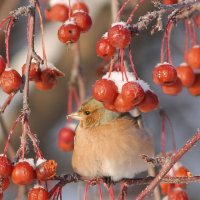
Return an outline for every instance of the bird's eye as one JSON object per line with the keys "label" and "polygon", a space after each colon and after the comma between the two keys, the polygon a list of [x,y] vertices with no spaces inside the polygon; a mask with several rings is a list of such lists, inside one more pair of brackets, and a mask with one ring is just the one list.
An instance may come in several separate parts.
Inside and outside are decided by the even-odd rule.
{"label": "bird's eye", "polygon": [[90,115],[90,111],[85,111],[84,114],[86,115]]}

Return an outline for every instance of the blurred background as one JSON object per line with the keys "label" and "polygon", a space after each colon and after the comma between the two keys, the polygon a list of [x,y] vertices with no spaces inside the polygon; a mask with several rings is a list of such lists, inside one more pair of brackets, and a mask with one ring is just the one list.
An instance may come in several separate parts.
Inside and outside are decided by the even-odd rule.
{"label": "blurred background", "polygon": [[[30,96],[31,114],[30,121],[33,132],[36,133],[39,140],[41,149],[47,159],[55,159],[58,163],[58,174],[72,172],[71,163],[71,153],[64,153],[59,150],[57,146],[57,140],[58,132],[66,123],[68,91],[67,84],[69,80],[74,56],[70,46],[66,46],[59,42],[57,36],[58,27],[62,24],[55,22],[47,23],[45,20],[45,42],[48,61],[52,63],[67,75],[63,78],[59,79],[57,86],[52,90],[48,91],[38,91],[31,82]],[[162,93],[160,88],[155,85],[152,81],[151,76],[152,69],[159,61],[162,33],[157,33],[151,37],[149,29],[142,32],[139,36],[134,38],[132,44],[132,50],[137,71],[140,77],[150,84],[151,88],[155,91],[160,100],[161,106],[165,109],[171,120],[175,131],[175,138],[179,149],[195,132],[199,128],[200,120],[200,109],[199,105],[200,101],[199,97],[192,97],[185,89],[176,97],[166,95]],[[81,59],[81,65],[86,86],[87,97],[91,96],[91,88],[96,79],[96,70],[100,65],[102,60],[97,57],[95,51],[96,42],[107,30],[112,22],[111,15],[110,1],[106,0],[86,0],[93,21],[93,25],[89,32],[82,34],[80,39]],[[25,63],[27,50],[26,29],[26,18],[22,17],[15,25],[11,32],[10,45],[11,65],[21,73],[21,67]],[[171,47],[174,63],[174,65],[179,65],[183,60],[184,38],[184,26],[180,22],[172,32],[171,43]],[[160,153],[161,119],[157,110],[144,115],[144,123],[146,128],[150,130],[153,136],[155,145],[156,152]],[[180,161],[191,171],[193,175],[200,175],[199,161],[200,145],[196,144]],[[22,109],[22,94],[18,93],[3,115],[8,130],[11,128],[12,124]],[[20,6],[27,5],[27,1],[14,0],[0,0],[0,20],[6,17],[10,11],[15,9]],[[82,193],[84,188],[82,184],[68,184],[63,191],[63,199],[68,199],[72,200],[79,199],[83,199]],[[200,193],[198,183],[193,183],[188,185],[188,190],[190,199],[197,200]],[[145,2],[137,12],[134,22],[138,20],[139,16],[143,15],[148,11],[153,9],[152,5],[149,0]],[[39,27],[39,21],[37,17],[36,28],[35,43],[37,52],[41,54],[41,37]],[[15,132],[11,142],[16,151],[19,147],[21,130],[20,126]],[[15,199],[17,190],[13,185],[5,193],[5,200]],[[0,31],[0,54],[5,57],[4,32]],[[167,126],[167,150],[172,150],[170,128]],[[135,187],[128,190],[132,200],[133,194],[137,194],[142,188]],[[2,153],[5,143],[3,136],[0,131],[0,149]],[[128,14],[136,1],[132,0],[129,6],[123,13]],[[0,105],[3,103],[7,96],[0,90]],[[46,1],[41,1],[42,10],[44,10]],[[98,195],[94,195],[96,191],[94,187],[93,195],[97,197],[91,199],[99,199]],[[33,154],[30,148],[30,157]]]}

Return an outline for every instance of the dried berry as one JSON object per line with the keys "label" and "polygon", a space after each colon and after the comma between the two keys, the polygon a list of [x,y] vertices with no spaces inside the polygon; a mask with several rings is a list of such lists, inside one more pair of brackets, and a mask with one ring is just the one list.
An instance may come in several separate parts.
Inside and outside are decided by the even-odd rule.
{"label": "dried berry", "polygon": [[[41,71],[38,65],[39,64],[33,63],[31,63],[30,68],[29,76],[29,80],[33,81],[37,81],[40,80]],[[22,75],[26,74],[25,73],[26,68],[26,64],[24,64],[22,68]]]}

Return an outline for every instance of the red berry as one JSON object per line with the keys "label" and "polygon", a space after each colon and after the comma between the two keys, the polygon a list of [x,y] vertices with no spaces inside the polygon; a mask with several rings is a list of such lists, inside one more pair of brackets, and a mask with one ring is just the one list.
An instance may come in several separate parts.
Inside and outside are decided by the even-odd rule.
{"label": "red berry", "polygon": [[90,16],[89,16],[87,12],[81,11],[77,11],[73,13],[72,16],[75,21],[76,25],[78,26],[82,33],[83,32],[87,32],[90,28],[92,24],[92,20]]}
{"label": "red berry", "polygon": [[93,95],[96,100],[103,102],[111,103],[112,104],[116,98],[118,94],[118,90],[117,87],[113,81],[105,79],[99,79],[101,80],[97,80],[93,87]]}
{"label": "red berry", "polygon": [[[188,177],[190,173],[188,169],[183,166],[180,167],[174,171],[174,177]],[[175,187],[184,188],[186,188],[186,184],[185,183],[183,184],[175,184]]]}
{"label": "red berry", "polygon": [[131,34],[130,30],[126,26],[119,24],[117,25],[115,25],[109,29],[108,33],[108,37],[110,41],[111,45],[117,48],[122,48],[120,49],[124,48],[130,44],[131,40]]}
{"label": "red berry", "polygon": [[49,200],[48,193],[48,191],[42,187],[33,187],[35,188],[31,188],[28,193],[28,200]]}
{"label": "red berry", "polygon": [[74,3],[72,6],[72,10],[73,12],[77,10],[81,10],[87,13],[89,13],[89,10],[87,6],[84,2],[79,2],[81,1]]}
{"label": "red berry", "polygon": [[3,200],[3,193],[0,192],[0,200]]}
{"label": "red berry", "polygon": [[111,104],[104,102],[103,104],[105,108],[105,109],[115,112],[117,112],[114,105],[112,104]]}
{"label": "red berry", "polygon": [[37,179],[41,181],[43,181],[48,180],[52,178],[56,175],[57,163],[53,160],[48,160],[46,161],[41,164],[37,166],[36,171]]}
{"label": "red berry", "polygon": [[1,193],[7,189],[10,184],[9,179],[10,178],[0,178],[0,193]]}
{"label": "red berry", "polygon": [[168,5],[177,4],[178,2],[178,0],[163,0],[163,4]]}
{"label": "red berry", "polygon": [[178,78],[175,82],[169,85],[164,85],[162,86],[162,90],[165,94],[172,95],[176,95],[181,92],[182,88],[182,84],[180,79]]}
{"label": "red berry", "polygon": [[55,5],[50,8],[51,9],[46,9],[45,12],[45,16],[47,20],[51,21],[55,21],[64,22],[68,19],[69,13],[69,9],[66,5],[62,4],[55,4]]}
{"label": "red berry", "polygon": [[173,188],[174,190],[174,184],[166,183],[160,183],[160,187],[163,195],[167,195]]}
{"label": "red berry", "polygon": [[139,110],[143,112],[148,112],[152,111],[152,110],[157,108],[159,104],[159,101],[157,95],[152,92],[149,90],[145,92],[145,96],[143,100],[138,106]]}
{"label": "red berry", "polygon": [[189,87],[188,90],[191,95],[195,96],[199,96],[200,94],[200,74],[195,74],[195,80],[193,84],[191,84],[193,85]]}
{"label": "red berry", "polygon": [[9,70],[6,70],[1,74],[0,79],[0,86],[4,92],[9,94],[18,90],[19,90],[22,82],[22,79],[20,75],[16,70],[12,69],[7,69]]}
{"label": "red berry", "polygon": [[181,81],[183,85],[183,86],[188,87],[189,87],[193,84],[195,79],[195,75],[191,67],[185,63],[182,64],[176,68],[178,79],[179,77]]}
{"label": "red berry", "polygon": [[6,63],[4,58],[0,55],[0,75],[3,73],[6,67]]}
{"label": "red berry", "polygon": [[[29,80],[33,81],[37,81],[40,80],[41,71],[38,65],[39,64],[33,63],[31,63],[30,68],[29,76]],[[22,75],[23,75],[25,74],[26,64],[24,64],[22,68]]]}
{"label": "red berry", "polygon": [[4,177],[2,178],[9,177],[11,175],[12,171],[12,165],[9,159],[5,156],[0,156],[0,178]]}
{"label": "red berry", "polygon": [[123,98],[121,94],[119,94],[116,99],[114,103],[115,108],[117,112],[127,112],[131,110],[135,107],[133,103],[129,101],[127,101],[127,100]]}
{"label": "red berry", "polygon": [[108,38],[107,37],[103,37],[97,42],[96,47],[96,52],[98,56],[105,59],[109,59],[113,57],[115,53],[116,50],[115,47],[112,46]]}
{"label": "red berry", "polygon": [[126,101],[130,101],[133,105],[137,105],[138,104],[144,99],[145,93],[143,89],[140,85],[139,83],[135,82],[128,82],[123,85],[121,95],[122,93],[122,98],[126,100]]}
{"label": "red berry", "polygon": [[24,161],[17,163],[14,167],[12,173],[12,181],[16,184],[20,185],[24,185],[31,184],[34,178],[35,174],[33,167],[26,161]]}
{"label": "red berry", "polygon": [[170,84],[176,81],[177,77],[177,73],[176,70],[171,64],[167,63],[161,63],[163,64],[159,64],[153,69],[152,76],[154,82],[159,85]]}
{"label": "red berry", "polygon": [[178,189],[177,190],[175,189],[169,193],[168,196],[168,200],[188,200],[188,197],[186,191]]}
{"label": "red berry", "polygon": [[78,41],[80,36],[80,29],[75,23],[70,21],[66,21],[66,23],[65,23],[59,28],[58,32],[58,36],[59,40],[63,43],[69,44],[70,43],[74,43]]}
{"label": "red berry", "polygon": [[74,147],[74,139],[75,133],[72,129],[65,127],[63,128],[59,131],[58,140],[58,145],[61,150],[66,151],[72,151]]}
{"label": "red berry", "polygon": [[193,68],[200,68],[200,46],[196,45],[197,46],[193,46],[192,49],[191,47],[187,53],[187,62],[189,65],[190,66]]}

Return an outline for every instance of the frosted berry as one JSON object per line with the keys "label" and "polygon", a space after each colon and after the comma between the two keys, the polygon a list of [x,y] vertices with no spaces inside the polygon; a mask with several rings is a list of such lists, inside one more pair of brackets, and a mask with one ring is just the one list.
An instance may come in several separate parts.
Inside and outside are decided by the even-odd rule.
{"label": "frosted berry", "polygon": [[93,97],[97,100],[103,102],[111,103],[112,104],[116,98],[118,94],[118,90],[117,87],[113,81],[105,79],[99,79],[101,80],[97,80],[93,87]]}
{"label": "frosted berry", "polygon": [[0,75],[3,73],[6,67],[6,63],[4,58],[0,55]]}
{"label": "frosted berry", "polygon": [[187,62],[189,65],[190,66],[193,68],[200,68],[200,46],[196,45],[197,46],[194,46],[188,50],[187,55]]}
{"label": "frosted berry", "polygon": [[123,85],[121,95],[122,93],[122,98],[126,100],[126,101],[130,101],[133,105],[137,105],[138,104],[144,99],[145,93],[143,89],[140,85],[139,83],[135,82],[128,82]]}
{"label": "frosted berry", "polygon": [[178,0],[163,0],[163,4],[168,5],[177,4],[178,2]]}
{"label": "frosted berry", "polygon": [[37,166],[36,171],[37,179],[43,181],[48,180],[52,178],[56,175],[57,163],[53,160],[48,160],[46,161],[41,164]]}
{"label": "frosted berry", "polygon": [[0,178],[4,177],[2,178],[9,177],[11,175],[12,171],[12,165],[10,161],[7,157],[2,155],[1,157],[0,155]]}
{"label": "frosted berry", "polygon": [[182,190],[177,189],[179,190],[174,189],[176,190],[172,190],[168,195],[168,200],[188,200],[188,197],[186,191]]}
{"label": "frosted berry", "polygon": [[79,40],[80,34],[80,29],[73,21],[72,23],[67,21],[65,22],[67,23],[65,23],[59,28],[58,33],[58,37],[61,42],[64,43],[68,44],[77,42]]}
{"label": "frosted berry", "polygon": [[[29,76],[29,80],[33,81],[37,81],[40,80],[41,71],[38,65],[39,64],[33,63],[31,63],[30,68]],[[23,75],[25,74],[26,64],[24,64],[22,68],[22,75]]]}
{"label": "frosted berry", "polygon": [[66,5],[62,4],[56,4],[54,5],[50,8],[45,10],[45,16],[47,20],[51,21],[55,21],[64,22],[68,19],[69,13],[69,9]]}
{"label": "frosted berry", "polygon": [[20,185],[24,185],[31,184],[35,176],[35,173],[33,168],[27,161],[23,161],[18,163],[14,166],[12,173],[12,181],[16,184]]}
{"label": "frosted berry", "polygon": [[20,75],[16,70],[12,69],[7,69],[9,70],[6,70],[1,74],[0,79],[0,86],[5,93],[9,94],[13,92],[15,92],[20,89],[21,83],[22,83],[22,79]]}
{"label": "frosted berry", "polygon": [[28,200],[49,200],[48,193],[48,192],[45,188],[41,187],[38,186],[38,187],[31,188],[28,193]]}
{"label": "frosted berry", "polygon": [[182,85],[186,87],[190,87],[194,82],[195,78],[195,75],[191,67],[185,63],[182,64],[176,68],[177,74],[177,75],[180,79],[182,83]]}
{"label": "frosted berry", "polygon": [[81,1],[74,3],[72,6],[72,10],[73,12],[77,10],[81,10],[87,13],[89,13],[89,10],[87,6],[84,2],[79,2]]}
{"label": "frosted berry", "polygon": [[73,13],[72,16],[76,24],[79,28],[81,32],[87,32],[90,28],[92,24],[92,20],[90,16],[89,16],[87,12],[81,11],[77,11]]}
{"label": "frosted berry", "polygon": [[10,184],[9,178],[0,178],[0,193],[1,193],[7,189]]}
{"label": "frosted berry", "polygon": [[195,76],[195,80],[193,84],[193,85],[188,88],[189,93],[194,96],[199,96],[200,94],[200,74],[196,74]]}
{"label": "frosted berry", "polygon": [[153,81],[158,85],[170,84],[176,81],[177,77],[177,73],[176,70],[171,64],[167,63],[161,63],[163,64],[158,64],[153,70],[152,75]]}
{"label": "frosted berry", "polygon": [[131,41],[131,33],[127,26],[125,25],[117,24],[119,25],[115,25],[109,29],[108,33],[108,37],[112,46],[114,46],[114,47],[122,49],[129,45]]}
{"label": "frosted berry", "polygon": [[108,38],[107,37],[103,37],[97,42],[96,47],[96,52],[98,56],[105,59],[109,59],[113,57],[115,53],[116,50],[115,47],[112,46]]}
{"label": "frosted berry", "polygon": [[148,112],[152,111],[154,109],[158,108],[159,102],[157,95],[152,92],[152,91],[149,90],[145,92],[145,96],[143,100],[138,106],[138,107],[140,111],[145,113]]}
{"label": "frosted berry", "polygon": [[74,139],[75,133],[71,128],[65,127],[63,128],[59,131],[58,140],[58,146],[61,150],[66,151],[72,151],[74,147]]}
{"label": "frosted berry", "polygon": [[115,108],[117,112],[127,112],[133,109],[135,106],[132,102],[128,101],[127,100],[123,98],[121,94],[119,94],[116,99],[114,103]]}
{"label": "frosted berry", "polygon": [[182,84],[180,79],[178,78],[175,82],[169,85],[163,85],[162,88],[163,93],[170,95],[176,95],[181,92],[182,88]]}

